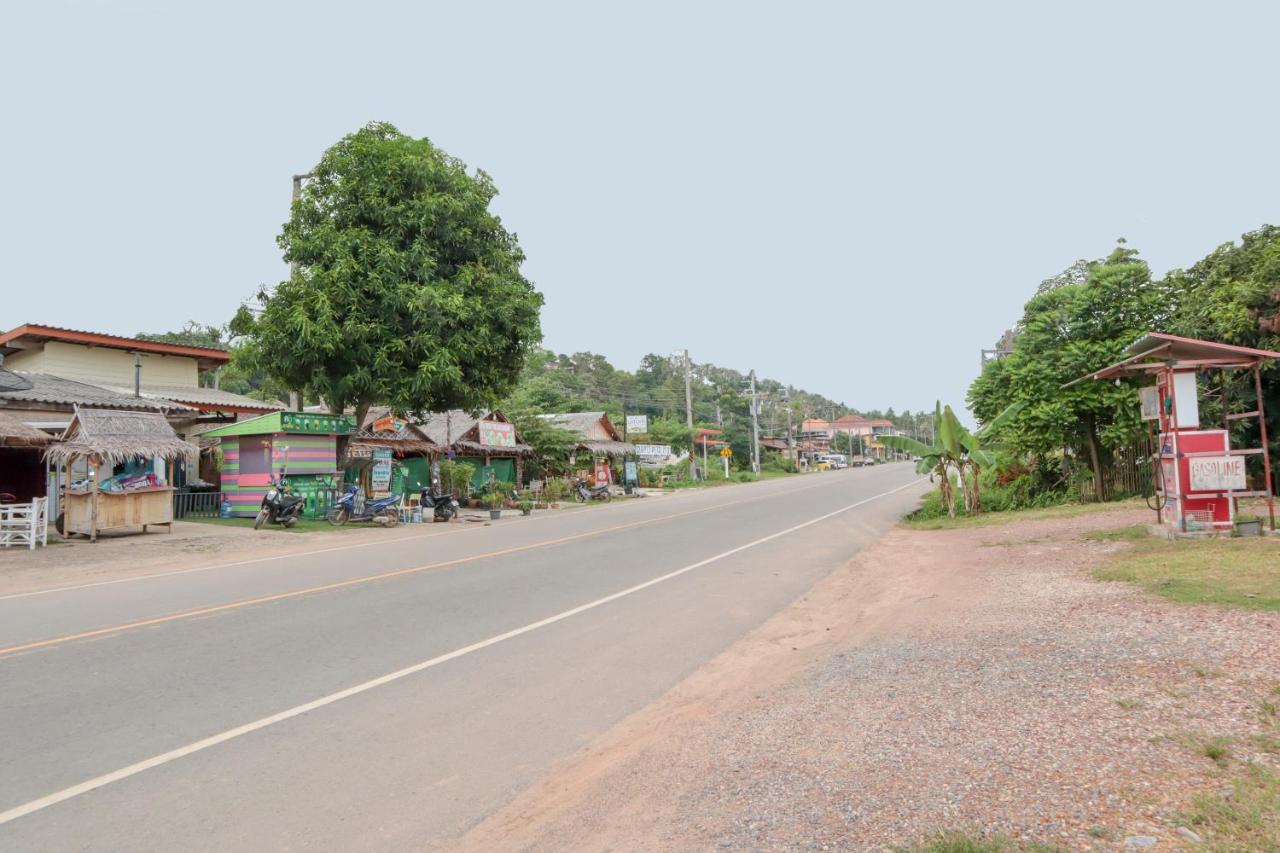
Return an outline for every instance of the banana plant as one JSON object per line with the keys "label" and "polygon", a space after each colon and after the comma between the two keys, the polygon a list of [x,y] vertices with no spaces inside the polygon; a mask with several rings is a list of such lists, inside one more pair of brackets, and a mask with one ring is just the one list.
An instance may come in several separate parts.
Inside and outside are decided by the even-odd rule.
{"label": "banana plant", "polygon": [[950,517],[956,517],[956,502],[952,479],[953,472],[960,489],[965,511],[972,513],[981,513],[979,478],[982,468],[995,464],[992,436],[1020,412],[1024,405],[1022,401],[1009,406],[975,433],[969,431],[960,422],[949,405],[944,407],[939,401],[935,406],[935,429],[934,444],[928,445],[906,436],[885,436],[878,440],[886,446],[918,456],[917,471],[930,474],[931,480],[937,479],[942,499]]}

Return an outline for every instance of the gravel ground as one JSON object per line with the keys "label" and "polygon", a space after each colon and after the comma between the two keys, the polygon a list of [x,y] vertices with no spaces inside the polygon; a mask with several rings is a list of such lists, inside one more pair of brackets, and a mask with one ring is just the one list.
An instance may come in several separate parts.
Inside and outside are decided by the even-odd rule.
{"label": "gravel ground", "polygon": [[1146,521],[1146,513],[1124,511],[957,531],[895,531],[654,705],[634,716],[472,832],[458,845],[467,849],[588,850],[861,850],[913,843],[942,830],[993,833],[1075,849],[1124,849],[1126,840],[1145,835],[1166,850],[1187,845],[1178,814],[1197,792],[1225,790],[1228,776],[1196,746],[1209,737],[1231,737],[1232,759],[1275,764],[1276,756],[1254,751],[1250,737],[1274,724],[1260,707],[1280,678],[1280,615],[1171,604],[1126,585],[1094,582],[1088,569],[1123,544],[1085,541],[1083,533]]}

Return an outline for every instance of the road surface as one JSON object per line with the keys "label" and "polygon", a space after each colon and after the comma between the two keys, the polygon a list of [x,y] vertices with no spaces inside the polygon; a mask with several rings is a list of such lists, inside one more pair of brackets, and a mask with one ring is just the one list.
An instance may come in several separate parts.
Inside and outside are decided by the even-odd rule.
{"label": "road surface", "polygon": [[436,525],[389,531],[387,542],[185,571],[0,599],[0,850],[394,850],[442,847],[613,724],[646,704],[794,599],[893,524],[926,488],[907,463],[601,505],[577,512],[506,519],[493,526]]}

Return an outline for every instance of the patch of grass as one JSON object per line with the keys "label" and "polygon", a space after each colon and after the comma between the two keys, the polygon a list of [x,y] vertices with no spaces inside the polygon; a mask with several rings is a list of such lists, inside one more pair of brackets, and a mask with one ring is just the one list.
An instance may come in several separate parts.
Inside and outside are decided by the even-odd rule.
{"label": "patch of grass", "polygon": [[1100,839],[1106,839],[1110,837],[1110,832],[1106,827],[1100,826],[1093,826],[1088,829],[1087,833],[1090,837]]}
{"label": "patch of grass", "polygon": [[1264,716],[1272,720],[1280,716],[1280,705],[1273,701],[1264,700],[1259,703],[1259,708]]}
{"label": "patch of grass", "polygon": [[1213,667],[1202,665],[1194,665],[1193,671],[1197,677],[1204,678],[1214,678],[1219,677],[1223,674],[1222,670]]}
{"label": "patch of grass", "polygon": [[1085,540],[1108,542],[1145,540],[1150,537],[1146,526],[1140,524],[1108,531],[1095,531],[1084,535]]}
{"label": "patch of grass", "polygon": [[1056,846],[1015,841],[999,836],[977,838],[963,833],[951,832],[938,833],[922,845],[892,848],[902,853],[1057,853],[1064,849]]}
{"label": "patch of grass", "polygon": [[1220,767],[1225,767],[1231,758],[1230,739],[1223,737],[1215,737],[1206,739],[1191,739],[1191,746],[1203,756],[1213,761]]}
{"label": "patch of grass", "polygon": [[962,515],[952,518],[946,516],[920,519],[907,518],[901,523],[912,530],[945,530],[989,526],[1024,520],[1038,520],[1075,517],[1089,514],[1139,508],[1144,505],[1139,499],[1114,502],[1079,504],[1065,504],[1042,508],[1013,511],[983,513],[979,515]]}
{"label": "patch of grass", "polygon": [[1130,542],[1130,546],[1114,554],[1109,561],[1093,571],[1096,580],[1136,583],[1151,592],[1177,602],[1215,604],[1254,610],[1280,611],[1280,542],[1267,538],[1218,539],[1169,541],[1152,537],[1131,538],[1132,527],[1110,532],[1116,539]]}
{"label": "patch of grass", "polygon": [[1115,700],[1116,704],[1121,708],[1127,710],[1139,709],[1145,706],[1145,702],[1141,699],[1128,697],[1122,697]]}
{"label": "patch of grass", "polygon": [[1233,791],[1229,797],[1218,794],[1202,794],[1183,817],[1186,824],[1205,837],[1204,849],[1217,851],[1280,850],[1280,775],[1259,765],[1250,764],[1243,775],[1233,780]]}
{"label": "patch of grass", "polygon": [[1280,738],[1269,734],[1255,734],[1251,736],[1251,740],[1256,748],[1263,752],[1275,755],[1280,755]]}

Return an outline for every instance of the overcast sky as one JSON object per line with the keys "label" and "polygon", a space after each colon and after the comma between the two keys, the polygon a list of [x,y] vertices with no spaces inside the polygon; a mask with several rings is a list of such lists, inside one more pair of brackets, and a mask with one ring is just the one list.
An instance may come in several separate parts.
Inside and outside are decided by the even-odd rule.
{"label": "overcast sky", "polygon": [[1101,257],[1123,235],[1161,273],[1280,216],[1276,92],[1280,4],[1184,3],[786,3],[184,3],[47,0],[6,4],[0,13],[2,270],[0,327],[36,322],[126,334],[226,321],[241,301],[288,274],[274,240],[288,213],[291,174],[308,170],[327,146],[370,120],[385,120],[492,174],[501,192],[495,206],[528,255],[526,272],[547,298],[542,320],[546,346],[560,352],[595,350],[631,370],[645,353],[689,347],[692,357],[782,380],[864,408],[926,409],[937,397],[959,404],[986,348],[1013,322],[1038,282],[1081,257]]}

